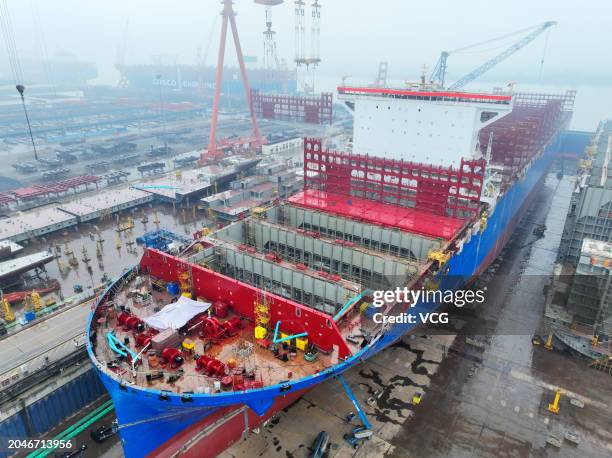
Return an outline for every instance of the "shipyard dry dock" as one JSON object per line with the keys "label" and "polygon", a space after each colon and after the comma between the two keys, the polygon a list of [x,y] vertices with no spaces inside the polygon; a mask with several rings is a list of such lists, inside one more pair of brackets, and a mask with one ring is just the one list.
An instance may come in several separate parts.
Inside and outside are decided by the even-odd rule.
{"label": "shipyard dry dock", "polygon": [[[330,457],[411,456],[434,457],[520,457],[543,456],[576,457],[608,457],[612,451],[612,438],[609,427],[612,392],[609,375],[588,369],[583,361],[533,346],[530,338],[538,333],[544,305],[544,289],[552,270],[573,185],[571,176],[559,180],[552,173],[506,250],[482,277],[488,292],[487,309],[476,311],[485,317],[462,335],[405,337],[402,341],[349,372],[346,377],[373,424],[375,436],[355,451],[342,438],[359,422],[345,423],[345,416],[354,409],[337,381],[332,380],[317,387],[292,406],[286,409],[243,442],[239,442],[222,454],[223,458],[253,457],[308,457],[318,431],[325,430],[331,435]],[[121,446],[115,437],[100,445],[91,442],[87,430],[76,439],[78,443],[88,442],[91,455],[113,458],[123,455]],[[559,415],[550,414],[547,409],[558,387],[563,390]],[[577,446],[563,438],[566,432],[575,432],[581,439]],[[216,235],[229,239],[243,237],[229,228]],[[543,223],[548,227],[542,239],[534,236],[533,229]],[[552,437],[560,438],[561,449],[546,443]],[[109,424],[114,417],[112,412],[95,425]],[[423,393],[421,404],[414,405],[412,396],[417,393]],[[273,219],[255,224],[275,224]],[[70,425],[67,421],[57,432]],[[327,240],[310,239],[324,244]]]}
{"label": "shipyard dry dock", "polygon": [[[467,329],[459,335],[408,335],[398,343],[350,371],[346,378],[373,425],[375,436],[355,451],[342,437],[360,423],[357,418],[347,425],[345,418],[354,408],[337,381],[332,380],[317,387],[246,440],[235,445],[222,454],[221,458],[262,457],[308,457],[318,432],[325,429],[331,437],[330,457],[414,456],[425,457],[523,457],[542,456],[577,457],[609,457],[612,453],[612,434],[610,430],[610,410],[612,406],[612,385],[610,375],[587,367],[584,361],[532,344],[532,337],[540,332],[544,308],[544,290],[552,271],[573,186],[573,177],[564,177],[560,182],[552,172],[501,258],[483,275],[482,287],[487,287],[487,307],[476,311],[483,320],[466,317]],[[562,390],[558,414],[549,413],[547,406],[553,402],[557,388]],[[532,230],[543,222],[549,228],[542,239],[534,235]],[[413,396],[422,393],[422,401],[415,406]],[[579,444],[568,441],[572,434],[578,435]],[[550,444],[559,439],[560,448]]]}

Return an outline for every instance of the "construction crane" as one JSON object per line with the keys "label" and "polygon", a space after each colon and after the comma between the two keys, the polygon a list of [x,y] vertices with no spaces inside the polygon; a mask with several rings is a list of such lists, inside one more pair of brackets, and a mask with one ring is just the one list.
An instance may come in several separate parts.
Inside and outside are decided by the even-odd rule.
{"label": "construction crane", "polygon": [[227,30],[229,25],[233,37],[234,45],[242,79],[245,95],[248,105],[251,119],[252,131],[252,137],[244,140],[240,140],[240,146],[247,144],[250,147],[256,147],[260,146],[265,142],[265,138],[261,136],[257,122],[256,115],[252,105],[250,88],[237,28],[235,18],[236,14],[233,8],[233,0],[223,0],[222,20],[221,33],[215,79],[215,86],[209,138],[209,143],[207,151],[201,155],[200,162],[205,163],[223,157],[223,150],[217,142],[216,135],[223,71]]}
{"label": "construction crane", "polygon": [[447,60],[450,55],[465,51],[507,38],[513,36],[529,32],[528,34],[497,55],[487,61],[449,86],[448,90],[458,90],[474,80],[530,43],[542,33],[558,23],[554,21],[548,21],[541,24],[488,40],[477,43],[450,51],[442,51],[438,60],[430,77],[430,81],[444,87],[447,68]]}
{"label": "construction crane", "polygon": [[129,87],[130,82],[125,72],[125,59],[129,27],[129,16],[126,20],[124,29],[122,39],[117,48],[116,54],[116,58],[115,67],[120,73],[120,79],[118,83],[118,87],[124,89]]}
{"label": "construction crane", "polygon": [[305,15],[305,2],[302,0],[295,0],[295,62],[297,66],[304,65],[307,67],[312,66],[316,67],[321,62],[320,53],[320,29],[321,5],[318,0],[314,0],[311,6],[311,20],[310,43],[311,45],[310,56],[306,56]]}

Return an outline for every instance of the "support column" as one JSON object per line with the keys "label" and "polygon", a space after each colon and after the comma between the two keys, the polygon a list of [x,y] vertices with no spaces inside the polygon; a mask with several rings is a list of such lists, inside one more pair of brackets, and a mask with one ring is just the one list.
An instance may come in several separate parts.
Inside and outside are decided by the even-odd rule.
{"label": "support column", "polygon": [[209,154],[214,154],[216,151],[216,132],[218,117],[219,102],[221,89],[226,42],[228,15],[233,14],[231,3],[226,0],[224,3],[224,8],[222,14],[222,24],[220,42],[215,81],[215,90],[214,94],[212,114],[208,150]]}
{"label": "support column", "polygon": [[242,52],[234,15],[233,13],[229,18],[231,26],[233,38],[240,67],[243,85],[247,102],[249,106],[253,133],[256,142],[260,141],[260,134],[256,118],[251,99],[250,89]]}

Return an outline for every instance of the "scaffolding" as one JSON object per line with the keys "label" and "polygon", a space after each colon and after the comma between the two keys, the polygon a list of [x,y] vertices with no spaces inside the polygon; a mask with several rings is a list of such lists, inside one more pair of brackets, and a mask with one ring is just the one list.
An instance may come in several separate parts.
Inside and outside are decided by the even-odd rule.
{"label": "scaffolding", "polygon": [[254,317],[255,315],[255,325],[268,331],[270,330],[270,312],[269,305],[267,301],[266,294],[265,290],[260,289],[258,295],[257,300],[255,304]]}
{"label": "scaffolding", "polygon": [[192,292],[192,286],[191,275],[189,270],[185,270],[180,272],[178,276],[179,282],[179,287],[182,294],[185,293],[191,294]]}

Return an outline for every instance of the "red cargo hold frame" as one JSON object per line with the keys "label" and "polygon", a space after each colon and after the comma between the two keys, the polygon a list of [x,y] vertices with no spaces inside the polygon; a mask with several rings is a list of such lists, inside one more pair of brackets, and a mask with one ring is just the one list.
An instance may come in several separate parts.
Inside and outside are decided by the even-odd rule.
{"label": "red cargo hold frame", "polygon": [[391,204],[425,213],[456,218],[471,218],[478,214],[485,169],[485,159],[466,160],[462,159],[460,168],[447,167],[345,153],[323,149],[320,139],[306,138],[304,144],[304,190],[314,190],[353,197],[358,197],[372,201]]}

